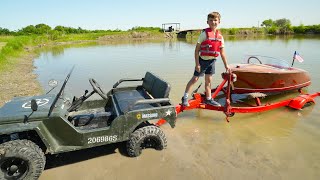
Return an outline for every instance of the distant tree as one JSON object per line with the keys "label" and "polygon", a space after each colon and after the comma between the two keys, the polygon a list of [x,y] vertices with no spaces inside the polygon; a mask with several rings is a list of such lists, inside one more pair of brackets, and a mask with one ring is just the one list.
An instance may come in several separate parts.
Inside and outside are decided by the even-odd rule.
{"label": "distant tree", "polygon": [[281,19],[279,19],[274,22],[276,25],[276,26],[281,27],[286,27],[291,26],[291,23],[289,19],[283,18]]}
{"label": "distant tree", "polygon": [[307,33],[310,34],[308,33],[313,34],[320,34],[320,24],[318,25],[304,26],[304,31],[305,29],[304,33]]}
{"label": "distant tree", "polygon": [[54,30],[50,30],[49,33],[49,38],[52,40],[57,40],[62,34],[62,32],[60,31]]}
{"label": "distant tree", "polygon": [[79,34],[80,33],[89,33],[91,31],[83,29],[80,27],[79,26],[77,30]]}
{"label": "distant tree", "polygon": [[45,24],[39,24],[35,26],[34,25],[30,25],[25,27],[20,30],[19,30],[17,34],[19,35],[23,35],[40,34],[47,34],[51,31],[51,27]]}
{"label": "distant tree", "polygon": [[293,29],[294,33],[303,34],[305,33],[306,29],[306,27],[302,24],[298,25],[300,26],[293,27]]}
{"label": "distant tree", "polygon": [[34,27],[37,29],[37,34],[48,34],[51,29],[51,27],[45,24],[38,24]]}
{"label": "distant tree", "polygon": [[25,35],[36,34],[37,30],[35,27],[36,26],[30,25],[28,26],[27,26],[18,31],[18,34]]}
{"label": "distant tree", "polygon": [[289,34],[294,32],[293,28],[289,19],[284,18],[273,21],[272,19],[264,20],[261,25],[262,26],[264,26],[267,33],[272,34]]}
{"label": "distant tree", "polygon": [[56,26],[54,29],[54,30],[62,32],[65,32],[65,27],[63,26]]}
{"label": "distant tree", "polygon": [[82,33],[83,31],[84,30],[80,27],[78,27],[77,31],[79,32],[77,33]]}
{"label": "distant tree", "polygon": [[11,30],[5,28],[1,28],[0,26],[0,35],[9,35],[13,33],[9,31]]}
{"label": "distant tree", "polygon": [[277,34],[279,32],[278,27],[277,28],[274,24],[272,27],[267,28],[267,33],[270,34]]}
{"label": "distant tree", "polygon": [[261,25],[262,26],[267,27],[265,28],[271,27],[274,23],[272,19],[267,19],[269,20],[264,20]]}
{"label": "distant tree", "polygon": [[318,25],[314,25],[312,26],[314,30],[314,34],[315,33],[319,34],[320,32],[320,24]]}
{"label": "distant tree", "polygon": [[292,29],[290,20],[285,18],[281,18],[283,19],[279,19],[275,21],[275,24],[278,28],[279,26],[279,30],[280,32],[278,33],[285,34],[292,33],[293,31],[293,29]]}
{"label": "distant tree", "polygon": [[78,29],[77,29],[70,27],[60,26],[56,26],[54,29],[54,30],[68,34],[77,33],[79,33],[79,28],[81,30],[80,26]]}
{"label": "distant tree", "polygon": [[68,35],[69,34],[73,34],[71,33],[76,34],[78,33],[78,30],[74,28],[70,27],[65,27],[65,29]]}

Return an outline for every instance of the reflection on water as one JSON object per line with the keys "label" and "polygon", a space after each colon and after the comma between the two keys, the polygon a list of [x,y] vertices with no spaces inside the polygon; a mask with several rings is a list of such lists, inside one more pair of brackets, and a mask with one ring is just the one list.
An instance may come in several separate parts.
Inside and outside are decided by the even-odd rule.
{"label": "reflection on water", "polygon": [[[226,123],[224,113],[204,110],[194,110],[181,113],[178,117],[177,128],[171,129],[167,126],[163,126],[169,145],[167,150],[159,152],[150,150],[144,151],[141,157],[134,159],[124,157],[118,152],[76,163],[46,170],[40,179],[68,179],[72,178],[85,179],[105,179],[106,175],[114,179],[125,179],[129,173],[133,179],[186,179],[317,179],[320,174],[320,144],[318,140],[320,136],[320,123],[319,118],[320,98],[316,98],[316,104],[299,111],[289,109],[285,107],[261,113],[237,114]],[[183,41],[167,40],[145,40],[118,42],[101,42],[93,44],[59,46],[45,49],[35,61],[36,73],[41,84],[45,89],[49,79],[55,78],[62,82],[72,65],[77,65],[65,90],[78,96],[83,93],[85,89],[92,90],[87,78],[95,78],[105,90],[109,90],[116,81],[124,77],[137,78],[143,77],[146,71],[151,71],[168,81],[172,86],[170,96],[173,103],[178,104],[182,95],[187,82],[193,74],[194,62],[193,54],[196,41],[188,39]],[[226,38],[226,50],[229,63],[237,63],[242,61],[242,57],[246,54],[258,54],[272,56],[291,62],[294,51],[298,51],[306,60],[302,63],[296,62],[294,66],[307,70],[310,74],[313,84],[305,90],[312,93],[320,90],[320,76],[318,68],[320,67],[319,36],[268,36],[264,37],[245,38],[233,37]],[[213,87],[217,86],[221,80],[220,73],[224,71],[223,63],[218,60],[216,66],[216,74],[213,79]],[[273,102],[296,96],[295,92],[286,94],[279,94],[263,101]],[[93,169],[90,177],[84,169]],[[202,86],[199,91],[205,91]]]}

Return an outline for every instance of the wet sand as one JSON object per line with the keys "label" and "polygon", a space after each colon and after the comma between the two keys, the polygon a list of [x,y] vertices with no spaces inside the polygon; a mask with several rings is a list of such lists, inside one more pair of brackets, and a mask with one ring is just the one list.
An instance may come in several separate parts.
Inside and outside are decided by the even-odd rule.
{"label": "wet sand", "polygon": [[[168,140],[168,149],[161,151],[147,149],[142,152],[141,156],[134,158],[127,157],[124,152],[124,145],[120,144],[79,151],[72,153],[61,154],[56,157],[49,156],[47,168],[39,179],[43,180],[64,179],[77,179],[81,180],[90,179],[96,180],[109,179],[153,179],[157,180],[192,179],[303,179],[316,179],[320,174],[319,170],[320,153],[312,154],[307,154],[308,148],[320,148],[319,144],[304,142],[306,138],[312,138],[307,132],[304,137],[300,137],[296,131],[304,131],[305,127],[301,129],[296,129],[299,119],[309,115],[312,109],[302,112],[290,111],[283,109],[255,115],[249,114],[236,115],[231,123],[225,122],[223,113],[194,110],[179,116],[176,128],[172,129],[167,125],[162,126]],[[304,147],[297,145],[305,143]]]}

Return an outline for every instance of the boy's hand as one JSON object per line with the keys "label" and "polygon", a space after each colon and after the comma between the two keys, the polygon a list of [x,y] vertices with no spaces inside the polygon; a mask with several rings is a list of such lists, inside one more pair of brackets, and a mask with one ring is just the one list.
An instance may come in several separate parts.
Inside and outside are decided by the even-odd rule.
{"label": "boy's hand", "polygon": [[228,71],[229,67],[227,64],[225,67],[226,71]]}
{"label": "boy's hand", "polygon": [[200,72],[200,68],[201,70],[200,65],[196,65],[195,68],[196,71],[199,72]]}

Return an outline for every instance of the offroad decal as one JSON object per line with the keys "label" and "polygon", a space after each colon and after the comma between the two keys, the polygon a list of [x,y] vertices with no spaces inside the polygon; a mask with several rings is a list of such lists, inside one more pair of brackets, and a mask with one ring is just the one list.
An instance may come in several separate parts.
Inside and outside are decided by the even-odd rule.
{"label": "offroad decal", "polygon": [[[42,106],[48,103],[49,101],[49,99],[44,98],[42,99],[36,99],[37,104],[38,106]],[[25,103],[21,106],[24,108],[31,108],[31,101],[29,101]]]}
{"label": "offroad decal", "polygon": [[166,116],[170,116],[172,112],[171,110],[167,110],[166,112]]}
{"label": "offroad decal", "polygon": [[117,141],[117,135],[112,135],[114,136],[106,136],[90,137],[88,139],[88,144],[100,143],[105,142],[113,142]]}
{"label": "offroad decal", "polygon": [[154,113],[142,114],[144,113],[140,114],[140,113],[136,115],[136,117],[139,121],[142,117],[142,119],[151,118],[157,118],[158,117],[158,113]]}
{"label": "offroad decal", "polygon": [[142,118],[154,118],[158,117],[158,113],[151,113],[147,114],[142,114]]}

